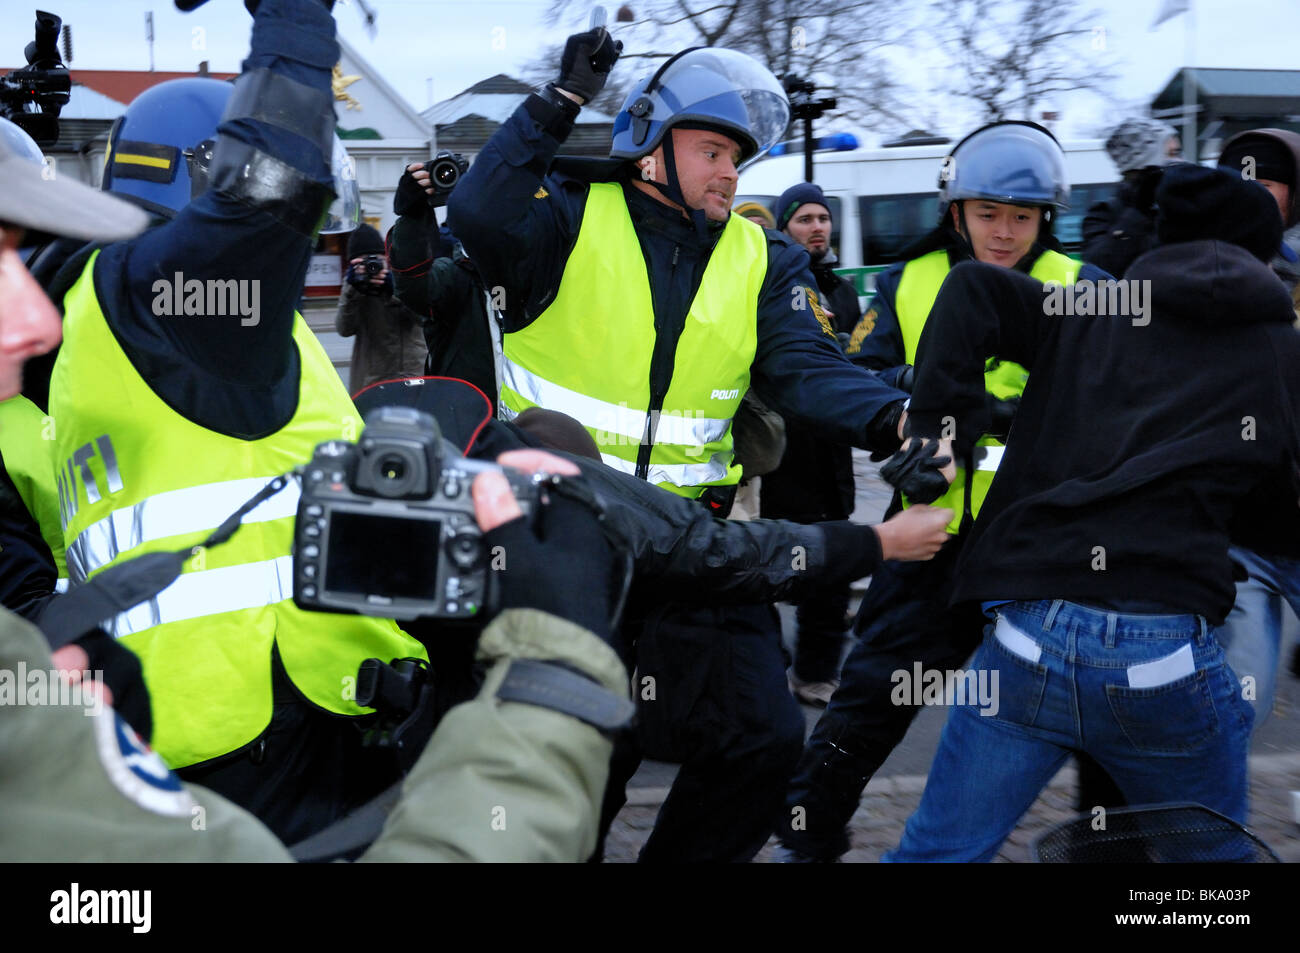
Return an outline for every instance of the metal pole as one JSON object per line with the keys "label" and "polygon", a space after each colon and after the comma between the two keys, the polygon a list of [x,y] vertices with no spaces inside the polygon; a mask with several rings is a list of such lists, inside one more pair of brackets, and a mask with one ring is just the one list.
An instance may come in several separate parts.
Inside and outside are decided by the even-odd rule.
{"label": "metal pole", "polygon": [[811,116],[806,116],[803,121],[804,123],[804,164],[805,182],[813,183],[813,142],[812,129],[813,121]]}
{"label": "metal pole", "polygon": [[1198,161],[1197,117],[1196,108],[1196,73],[1194,68],[1195,40],[1194,7],[1189,4],[1184,25],[1185,33],[1185,63],[1183,82],[1183,158],[1194,163]]}

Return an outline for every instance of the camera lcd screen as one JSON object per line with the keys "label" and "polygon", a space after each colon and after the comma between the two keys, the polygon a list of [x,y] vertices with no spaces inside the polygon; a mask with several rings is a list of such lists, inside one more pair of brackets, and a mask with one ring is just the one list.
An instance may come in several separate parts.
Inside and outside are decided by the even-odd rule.
{"label": "camera lcd screen", "polygon": [[438,521],[408,519],[334,510],[331,514],[324,584],[328,591],[389,597],[429,600],[436,597],[442,523]]}

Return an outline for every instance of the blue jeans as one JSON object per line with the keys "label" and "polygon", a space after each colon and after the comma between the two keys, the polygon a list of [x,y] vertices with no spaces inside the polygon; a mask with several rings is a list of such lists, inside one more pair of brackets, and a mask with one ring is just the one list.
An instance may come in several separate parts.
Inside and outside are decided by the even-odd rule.
{"label": "blue jeans", "polygon": [[1250,578],[1237,584],[1236,603],[1217,634],[1225,652],[1227,661],[1240,682],[1247,678],[1253,679],[1252,691],[1257,727],[1267,719],[1273,704],[1281,647],[1282,603],[1283,598],[1300,617],[1300,561],[1279,556],[1267,556],[1233,546],[1230,552],[1232,559],[1242,564]]}
{"label": "blue jeans", "polygon": [[1112,613],[1058,600],[1000,605],[971,664],[993,689],[993,704],[970,703],[952,706],[919,807],[907,823],[900,846],[884,856],[884,861],[988,861],[1072,751],[1087,752],[1111,775],[1131,805],[1191,800],[1244,823],[1247,810],[1247,757],[1253,711],[1242,695],[1211,627],[1201,616]]}

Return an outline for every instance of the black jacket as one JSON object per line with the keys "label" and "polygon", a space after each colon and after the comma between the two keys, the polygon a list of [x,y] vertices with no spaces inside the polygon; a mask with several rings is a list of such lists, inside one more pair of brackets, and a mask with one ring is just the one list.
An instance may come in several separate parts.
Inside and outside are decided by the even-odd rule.
{"label": "black jacket", "polygon": [[[770,520],[739,521],[716,519],[705,507],[585,457],[559,453],[576,463],[607,505],[610,521],[632,545],[634,568],[633,605],[663,604],[668,596],[675,603],[705,606],[791,600],[820,591],[820,587],[846,584],[874,572],[881,560],[878,537],[870,526],[846,522],[827,522],[809,526]],[[492,460],[502,452],[524,446],[543,447],[535,438],[510,424],[492,419],[481,429],[469,456]],[[803,559],[792,559],[792,553],[802,553]]]}
{"label": "black jacket", "polygon": [[498,398],[491,323],[495,318],[488,313],[483,285],[476,269],[460,249],[454,249],[451,256],[436,254],[442,250],[432,244],[443,236],[435,221],[411,216],[399,217],[390,235],[397,298],[420,317],[427,350],[424,372],[429,375],[451,377],[469,382],[484,392],[495,410]]}
{"label": "black jacket", "polygon": [[1044,286],[1030,278],[986,264],[958,264],[945,282],[921,338],[909,420],[912,434],[936,437],[949,416],[956,422],[958,450],[968,447],[988,423],[983,390],[983,359],[994,354],[1019,362],[1031,372],[1004,457],[956,569],[955,600],[1028,600],[1061,598],[1118,608],[1198,613],[1220,624],[1235,600],[1232,565],[1227,554],[1230,522],[1239,503],[1269,486],[1286,487],[1267,501],[1278,511],[1294,509],[1297,495],[1296,462],[1300,457],[1300,344],[1288,295],[1266,266],[1236,245],[1205,240],[1161,246],[1134,262],[1126,277],[1150,282],[1151,299],[1147,324],[1128,316],[1045,316]]}
{"label": "black jacket", "polygon": [[1140,183],[1125,182],[1120,187],[1116,198],[1096,203],[1088,209],[1082,224],[1082,258],[1115,276],[1121,276],[1136,259],[1154,247],[1156,243],[1155,226],[1156,210],[1152,204],[1149,186],[1145,187]]}

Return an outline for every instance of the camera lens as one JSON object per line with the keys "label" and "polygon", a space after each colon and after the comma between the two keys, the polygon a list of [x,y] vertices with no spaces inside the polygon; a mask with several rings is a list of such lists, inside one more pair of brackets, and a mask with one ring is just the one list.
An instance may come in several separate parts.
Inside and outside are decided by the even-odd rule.
{"label": "camera lens", "polygon": [[446,189],[453,187],[459,178],[460,172],[455,162],[450,160],[441,160],[434,164],[431,171],[431,177],[439,188]]}

